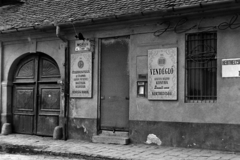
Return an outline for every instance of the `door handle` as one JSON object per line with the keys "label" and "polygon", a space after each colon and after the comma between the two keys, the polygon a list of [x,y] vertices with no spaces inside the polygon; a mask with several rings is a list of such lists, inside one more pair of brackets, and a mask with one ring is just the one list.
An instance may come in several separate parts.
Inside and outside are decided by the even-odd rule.
{"label": "door handle", "polygon": [[129,97],[125,97],[126,100],[129,100]]}

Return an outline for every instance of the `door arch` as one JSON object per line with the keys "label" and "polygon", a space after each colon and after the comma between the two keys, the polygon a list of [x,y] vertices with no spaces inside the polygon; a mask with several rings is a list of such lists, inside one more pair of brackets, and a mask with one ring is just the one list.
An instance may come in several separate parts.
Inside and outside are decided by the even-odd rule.
{"label": "door arch", "polygon": [[12,109],[13,119],[13,130],[15,133],[32,134],[41,135],[52,136],[54,128],[59,125],[60,101],[60,86],[57,82],[61,78],[59,69],[57,64],[52,58],[45,54],[41,53],[37,53],[24,57],[18,64],[14,74],[13,83],[13,105]]}

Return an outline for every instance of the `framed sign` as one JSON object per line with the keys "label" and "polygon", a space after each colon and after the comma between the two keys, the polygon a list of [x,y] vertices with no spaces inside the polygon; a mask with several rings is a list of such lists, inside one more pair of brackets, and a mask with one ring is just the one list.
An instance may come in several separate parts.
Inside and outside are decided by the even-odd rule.
{"label": "framed sign", "polygon": [[236,58],[234,59],[222,59],[222,77],[240,77],[240,58]]}
{"label": "framed sign", "polygon": [[166,49],[158,49],[148,50],[148,99],[151,100],[177,100],[177,48],[168,48]]}
{"label": "framed sign", "polygon": [[71,70],[70,79],[70,97],[92,97],[92,53],[90,52],[83,52],[85,53],[71,54],[71,67],[70,72]]}

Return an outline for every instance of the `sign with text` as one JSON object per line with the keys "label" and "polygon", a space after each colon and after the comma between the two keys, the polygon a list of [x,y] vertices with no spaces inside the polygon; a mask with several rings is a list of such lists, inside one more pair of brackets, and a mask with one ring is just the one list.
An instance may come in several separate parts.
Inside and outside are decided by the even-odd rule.
{"label": "sign with text", "polygon": [[90,41],[88,40],[79,40],[75,41],[75,49],[76,53],[78,51],[89,51],[91,46],[90,45]]}
{"label": "sign with text", "polygon": [[236,58],[234,59],[222,59],[222,77],[240,77],[240,58]]}
{"label": "sign with text", "polygon": [[168,48],[166,49],[158,49],[148,50],[148,99],[151,100],[177,100],[177,48]]}
{"label": "sign with text", "polygon": [[71,55],[71,65],[70,84],[70,97],[92,97],[92,53],[90,52],[84,52],[86,53],[72,54]]}

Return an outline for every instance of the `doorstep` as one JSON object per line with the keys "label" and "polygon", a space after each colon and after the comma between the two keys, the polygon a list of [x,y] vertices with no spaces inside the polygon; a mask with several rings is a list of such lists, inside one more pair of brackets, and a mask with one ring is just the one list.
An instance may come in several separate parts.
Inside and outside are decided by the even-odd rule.
{"label": "doorstep", "polygon": [[130,143],[130,138],[128,136],[128,132],[123,132],[115,131],[117,132],[107,131],[101,131],[103,132],[99,135],[93,136],[92,138],[92,142],[97,143],[113,144],[126,145]]}

